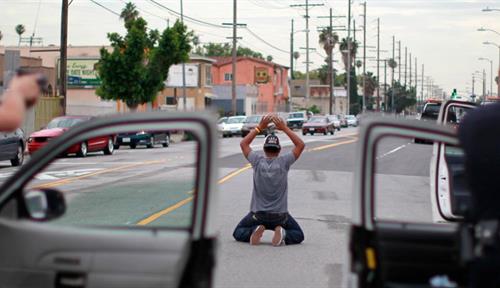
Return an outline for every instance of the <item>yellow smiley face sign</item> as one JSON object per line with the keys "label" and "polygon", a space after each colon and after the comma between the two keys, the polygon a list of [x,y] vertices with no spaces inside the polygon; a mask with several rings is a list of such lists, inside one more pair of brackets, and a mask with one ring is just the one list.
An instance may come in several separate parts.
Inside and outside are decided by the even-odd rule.
{"label": "yellow smiley face sign", "polygon": [[269,75],[268,68],[264,67],[259,67],[255,68],[255,82],[259,84],[263,84],[268,83],[269,79]]}

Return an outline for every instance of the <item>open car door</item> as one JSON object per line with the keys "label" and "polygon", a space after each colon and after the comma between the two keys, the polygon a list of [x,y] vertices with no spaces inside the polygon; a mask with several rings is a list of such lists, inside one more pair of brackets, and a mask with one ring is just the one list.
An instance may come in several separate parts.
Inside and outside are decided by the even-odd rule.
{"label": "open car door", "polygon": [[[461,220],[470,206],[470,195],[465,182],[464,154],[461,148],[455,145],[451,145],[444,143],[434,143],[433,152],[431,162],[431,197],[433,209],[433,216],[434,222],[451,221]],[[437,120],[438,124],[448,126],[457,129],[460,122],[469,111],[476,108],[475,103],[451,100],[444,103],[442,106]]]}
{"label": "open car door", "polygon": [[[216,174],[216,124],[208,114],[138,113],[90,120],[69,130],[32,156],[31,160],[0,187],[0,287],[167,287],[210,287],[214,263],[215,231],[212,217]],[[175,156],[164,148],[130,150],[122,149],[112,156],[90,155],[86,158],[60,157],[71,146],[104,135],[116,135],[135,131],[165,131],[165,133],[188,134],[193,141],[179,143]]]}
{"label": "open car door", "polygon": [[[424,148],[430,155],[432,147],[412,144],[412,139],[417,138],[453,146],[458,146],[456,131],[452,128],[427,122],[389,119],[372,119],[365,122],[360,132],[353,198],[353,216],[350,237],[349,287],[363,288],[370,287],[431,287],[431,282],[438,277],[443,277],[461,287],[464,282],[459,255],[460,248],[457,225],[453,223],[440,224],[432,223],[430,210],[423,213],[419,206],[423,200],[430,202],[428,191],[430,187],[429,182],[423,184],[422,177],[403,175],[387,175],[392,173],[376,172],[380,163],[392,155],[397,162],[414,152],[408,151],[403,155],[380,153],[383,140],[389,138],[404,139],[402,147],[412,147],[419,157],[424,158],[421,152]],[[413,210],[422,218],[428,216],[428,223],[424,223],[402,220]],[[378,211],[387,207],[397,210],[392,219],[384,219]],[[393,202],[397,192],[407,205],[400,207],[401,203]],[[382,181],[390,184],[389,189],[378,189]],[[395,180],[397,177],[407,180],[406,186]],[[412,191],[412,186],[424,188],[422,191]],[[413,159],[406,167],[418,166]],[[390,149],[400,151],[405,148]],[[435,287],[457,287],[456,286],[439,286]],[[397,170],[401,170],[403,166],[399,166]],[[379,201],[384,197],[384,203]]]}

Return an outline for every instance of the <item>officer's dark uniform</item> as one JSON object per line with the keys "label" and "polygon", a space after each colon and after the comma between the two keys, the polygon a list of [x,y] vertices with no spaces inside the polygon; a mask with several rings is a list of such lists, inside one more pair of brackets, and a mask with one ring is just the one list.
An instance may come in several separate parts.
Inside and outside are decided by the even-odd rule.
{"label": "officer's dark uniform", "polygon": [[[500,220],[500,103],[480,107],[468,113],[459,127],[459,138],[465,153],[465,163],[467,179],[471,193],[472,206],[466,221],[476,224],[484,220]],[[493,245],[484,250],[483,256],[475,259],[470,266],[469,272],[470,287],[500,287],[500,234]]]}

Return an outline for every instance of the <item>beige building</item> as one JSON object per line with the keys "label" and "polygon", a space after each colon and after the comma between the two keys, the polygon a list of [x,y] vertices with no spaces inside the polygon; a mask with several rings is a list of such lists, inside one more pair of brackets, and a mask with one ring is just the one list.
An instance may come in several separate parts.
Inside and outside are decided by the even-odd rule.
{"label": "beige building", "polygon": [[[290,87],[292,98],[292,111],[307,109],[314,105],[315,105],[319,108],[322,114],[329,114],[330,96],[330,90],[328,85],[321,85],[319,80],[311,80],[309,88],[310,90],[310,98],[306,100],[306,89],[305,80],[292,80]],[[333,114],[345,114],[347,110],[347,101],[346,90],[342,87],[334,87],[334,91]]]}

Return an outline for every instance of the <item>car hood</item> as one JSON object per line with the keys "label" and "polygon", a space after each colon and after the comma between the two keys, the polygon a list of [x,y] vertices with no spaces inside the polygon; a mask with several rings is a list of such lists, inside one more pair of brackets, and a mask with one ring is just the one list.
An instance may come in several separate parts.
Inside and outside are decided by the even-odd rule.
{"label": "car hood", "polygon": [[234,123],[230,124],[225,124],[225,126],[224,127],[229,129],[240,128],[243,126],[243,123]]}
{"label": "car hood", "polygon": [[30,137],[55,137],[59,136],[69,129],[67,128],[53,128],[51,129],[45,129],[35,132],[30,135]]}
{"label": "car hood", "polygon": [[258,123],[247,123],[243,125],[243,127],[248,128],[254,128],[258,126]]}

